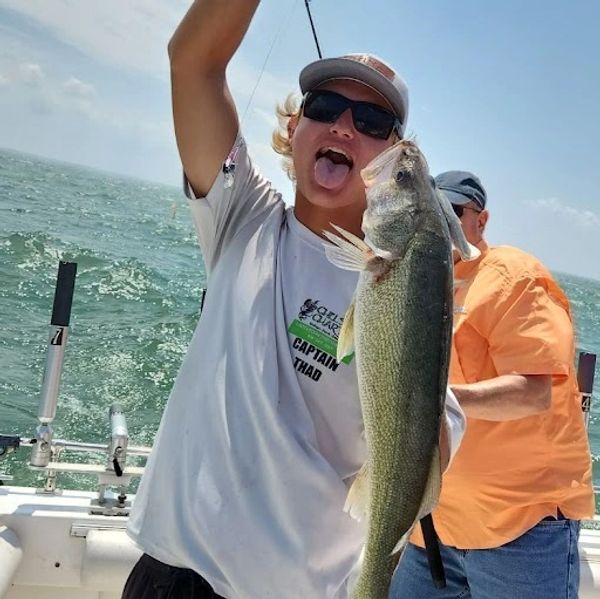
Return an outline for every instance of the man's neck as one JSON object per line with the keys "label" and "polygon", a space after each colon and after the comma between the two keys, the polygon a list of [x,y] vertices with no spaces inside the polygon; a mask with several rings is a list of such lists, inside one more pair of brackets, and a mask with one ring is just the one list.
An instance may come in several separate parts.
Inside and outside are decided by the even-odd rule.
{"label": "man's neck", "polygon": [[361,229],[362,217],[364,210],[364,206],[355,204],[338,208],[329,209],[312,204],[297,194],[294,209],[295,218],[306,227],[319,236],[323,237],[323,231],[327,230],[335,233],[335,231],[331,226],[332,223],[352,233],[361,238],[363,237],[363,233]]}

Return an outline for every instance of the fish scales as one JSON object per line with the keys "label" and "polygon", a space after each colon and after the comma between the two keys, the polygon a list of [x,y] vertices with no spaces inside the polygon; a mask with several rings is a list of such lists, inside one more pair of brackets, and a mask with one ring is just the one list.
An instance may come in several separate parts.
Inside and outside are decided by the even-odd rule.
{"label": "fish scales", "polygon": [[[360,579],[355,588],[353,598],[386,599],[391,573],[397,560],[391,553],[400,539],[414,524],[423,500],[434,450],[437,445],[447,377],[447,352],[451,335],[452,277],[448,246],[426,231],[416,233],[402,261],[398,261],[383,280],[376,282],[370,273],[362,273],[357,289],[355,312],[355,346],[361,399],[367,444],[369,448],[369,496],[378,498],[369,505],[369,529]],[[374,584],[374,589],[361,589]]]}

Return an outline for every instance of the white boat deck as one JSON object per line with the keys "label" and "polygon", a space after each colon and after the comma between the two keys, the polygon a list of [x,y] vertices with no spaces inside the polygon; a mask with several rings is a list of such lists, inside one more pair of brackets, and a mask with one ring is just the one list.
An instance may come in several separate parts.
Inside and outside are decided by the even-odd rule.
{"label": "white boat deck", "polygon": [[90,515],[89,511],[92,500],[97,497],[97,493],[72,491],[65,491],[56,496],[35,493],[34,489],[19,487],[0,487],[0,597],[8,599],[119,599],[127,576],[142,553],[125,533],[126,517]]}
{"label": "white boat deck", "polygon": [[[127,576],[141,552],[125,533],[126,517],[90,515],[90,507],[97,494],[91,492],[65,491],[55,496],[36,493],[35,489],[20,487],[0,486],[0,599],[119,599]],[[580,599],[598,599],[600,595],[600,530],[582,530],[580,541],[581,588]]]}

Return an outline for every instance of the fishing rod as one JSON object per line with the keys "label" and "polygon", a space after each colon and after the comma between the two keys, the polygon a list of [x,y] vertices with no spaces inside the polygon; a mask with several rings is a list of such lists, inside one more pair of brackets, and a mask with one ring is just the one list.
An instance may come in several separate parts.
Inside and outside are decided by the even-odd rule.
{"label": "fishing rod", "polygon": [[319,59],[323,59],[316,31],[309,4],[311,0],[305,0],[305,6],[308,16],[310,23],[313,36],[316,46]]}

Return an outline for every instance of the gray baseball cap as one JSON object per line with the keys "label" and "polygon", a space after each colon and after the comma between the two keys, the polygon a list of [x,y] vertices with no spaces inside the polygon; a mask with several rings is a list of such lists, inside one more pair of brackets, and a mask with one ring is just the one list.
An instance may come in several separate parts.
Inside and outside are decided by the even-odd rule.
{"label": "gray baseball cap", "polygon": [[472,201],[478,204],[482,210],[486,208],[487,198],[486,192],[479,178],[472,173],[467,171],[448,171],[440,174],[435,178],[436,186],[445,193],[449,201],[455,205],[463,205]]}
{"label": "gray baseball cap", "polygon": [[300,87],[303,94],[330,80],[341,79],[349,79],[364,83],[379,93],[388,101],[401,124],[401,132],[403,136],[406,125],[409,103],[407,86],[394,69],[376,56],[369,54],[351,54],[335,58],[326,58],[310,63],[301,71],[299,79]]}

